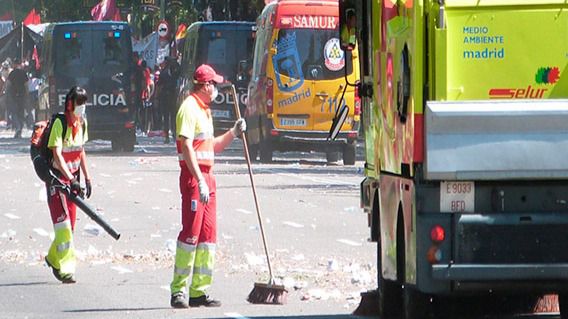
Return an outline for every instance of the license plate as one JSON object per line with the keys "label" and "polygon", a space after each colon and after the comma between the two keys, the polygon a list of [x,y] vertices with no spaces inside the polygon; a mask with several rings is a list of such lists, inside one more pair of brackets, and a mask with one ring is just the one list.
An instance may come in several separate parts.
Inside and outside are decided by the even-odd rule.
{"label": "license plate", "polygon": [[230,111],[228,110],[217,110],[213,109],[212,112],[212,116],[215,118],[230,118]]}
{"label": "license plate", "polygon": [[293,126],[302,127],[306,126],[306,119],[302,119],[284,118],[280,118],[280,125],[283,126]]}
{"label": "license plate", "polygon": [[441,182],[440,187],[440,212],[474,212],[475,210],[474,202],[475,196],[475,187],[474,182]]}

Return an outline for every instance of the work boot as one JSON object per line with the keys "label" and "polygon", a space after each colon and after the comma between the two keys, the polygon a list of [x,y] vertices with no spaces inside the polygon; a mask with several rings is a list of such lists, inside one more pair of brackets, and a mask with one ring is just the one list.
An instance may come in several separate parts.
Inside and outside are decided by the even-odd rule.
{"label": "work boot", "polygon": [[55,278],[65,284],[71,284],[76,283],[76,281],[73,275],[74,274],[61,274],[58,268],[57,270],[48,260],[46,256],[44,259],[46,263],[52,270],[52,272]]}
{"label": "work boot", "polygon": [[187,308],[189,307],[184,294],[183,292],[178,292],[171,295],[171,299],[170,301],[171,307],[176,308]]}
{"label": "work boot", "polygon": [[220,307],[222,303],[218,300],[211,299],[209,296],[203,295],[203,296],[191,298],[189,300],[189,306],[192,307],[198,307],[202,306],[207,307]]}

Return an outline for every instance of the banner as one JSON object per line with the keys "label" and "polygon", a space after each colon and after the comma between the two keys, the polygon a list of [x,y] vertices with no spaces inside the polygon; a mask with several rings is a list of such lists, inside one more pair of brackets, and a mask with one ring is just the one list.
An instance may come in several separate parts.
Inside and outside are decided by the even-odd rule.
{"label": "banner", "polygon": [[139,41],[135,41],[133,38],[133,51],[138,52],[140,58],[146,61],[148,67],[153,69],[156,63],[157,58],[158,54],[158,36],[157,32],[154,32]]}
{"label": "banner", "polygon": [[4,37],[6,35],[12,31],[13,27],[13,22],[11,21],[0,21],[0,38]]}

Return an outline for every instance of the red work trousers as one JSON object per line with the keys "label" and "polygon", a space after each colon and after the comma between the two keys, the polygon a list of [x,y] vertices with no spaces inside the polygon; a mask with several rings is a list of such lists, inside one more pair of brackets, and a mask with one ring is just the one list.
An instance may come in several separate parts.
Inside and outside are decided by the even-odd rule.
{"label": "red work trousers", "polygon": [[180,190],[182,197],[182,229],[178,236],[178,241],[192,245],[196,245],[200,243],[216,243],[216,182],[210,168],[205,166],[200,166],[200,169],[209,189],[210,194],[208,203],[201,203],[198,186],[198,180],[191,175],[188,170],[182,169],[180,176]]}
{"label": "red work trousers", "polygon": [[46,185],[47,191],[48,204],[51,216],[52,222],[54,225],[62,222],[69,219],[72,229],[74,230],[76,219],[76,204],[69,200],[65,194],[57,188]]}

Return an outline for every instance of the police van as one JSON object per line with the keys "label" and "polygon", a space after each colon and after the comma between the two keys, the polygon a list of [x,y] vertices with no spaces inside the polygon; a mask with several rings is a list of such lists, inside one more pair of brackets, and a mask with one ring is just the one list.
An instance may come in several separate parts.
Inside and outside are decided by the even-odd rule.
{"label": "police van", "polygon": [[[252,60],[254,44],[255,26],[254,22],[195,22],[188,29],[182,51],[182,66],[180,86],[180,98],[184,98],[190,93],[193,86],[192,80],[195,69],[202,64],[207,64],[213,67],[216,72],[235,85],[241,108],[241,113],[243,114],[247,98],[247,86],[252,68]],[[232,127],[236,118],[234,110],[234,102],[228,92],[221,91],[211,106],[215,132],[220,133]]]}
{"label": "police van", "polygon": [[121,22],[70,22],[50,24],[46,29],[41,60],[42,82],[40,89],[40,108],[52,113],[63,111],[65,96],[71,87],[77,85],[86,89],[89,95],[86,114],[89,125],[89,138],[94,139],[111,140],[113,151],[133,151],[136,141],[134,115],[135,114],[133,78],[132,45],[129,25]]}

